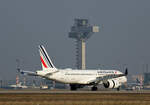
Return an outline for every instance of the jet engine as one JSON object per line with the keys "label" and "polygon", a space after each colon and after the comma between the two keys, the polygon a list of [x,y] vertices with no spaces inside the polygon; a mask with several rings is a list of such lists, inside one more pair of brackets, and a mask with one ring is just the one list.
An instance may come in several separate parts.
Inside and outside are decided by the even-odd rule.
{"label": "jet engine", "polygon": [[104,87],[107,88],[118,88],[121,84],[120,85],[119,80],[117,80],[111,79],[113,80],[109,80],[103,83]]}

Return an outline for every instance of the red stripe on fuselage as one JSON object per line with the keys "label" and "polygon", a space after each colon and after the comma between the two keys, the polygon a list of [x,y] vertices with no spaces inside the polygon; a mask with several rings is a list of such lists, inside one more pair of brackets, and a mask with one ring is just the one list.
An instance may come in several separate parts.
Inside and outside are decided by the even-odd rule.
{"label": "red stripe on fuselage", "polygon": [[41,61],[45,68],[48,68],[44,61],[42,57],[40,57],[41,59]]}

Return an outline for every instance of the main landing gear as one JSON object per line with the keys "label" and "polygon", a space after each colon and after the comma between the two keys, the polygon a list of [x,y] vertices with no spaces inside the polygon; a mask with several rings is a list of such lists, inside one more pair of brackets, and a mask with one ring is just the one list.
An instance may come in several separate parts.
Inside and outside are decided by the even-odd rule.
{"label": "main landing gear", "polygon": [[120,87],[119,88],[118,86],[117,91],[120,91]]}
{"label": "main landing gear", "polygon": [[90,89],[93,91],[97,91],[99,89],[95,86],[94,86]]}
{"label": "main landing gear", "polygon": [[70,84],[70,90],[74,91],[77,90],[77,86],[72,84]]}
{"label": "main landing gear", "polygon": [[[79,88],[83,88],[84,86],[85,85],[72,84],[70,84],[70,89],[71,91],[75,91]],[[94,85],[91,89],[91,91],[97,91],[99,89],[95,86]]]}

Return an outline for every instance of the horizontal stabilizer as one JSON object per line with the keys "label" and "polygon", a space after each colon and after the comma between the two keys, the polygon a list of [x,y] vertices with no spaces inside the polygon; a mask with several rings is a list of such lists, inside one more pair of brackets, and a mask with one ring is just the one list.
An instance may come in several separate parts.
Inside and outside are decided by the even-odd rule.
{"label": "horizontal stabilizer", "polygon": [[37,73],[30,71],[24,71],[18,68],[17,70],[19,70],[17,71],[24,75],[34,76],[38,76]]}

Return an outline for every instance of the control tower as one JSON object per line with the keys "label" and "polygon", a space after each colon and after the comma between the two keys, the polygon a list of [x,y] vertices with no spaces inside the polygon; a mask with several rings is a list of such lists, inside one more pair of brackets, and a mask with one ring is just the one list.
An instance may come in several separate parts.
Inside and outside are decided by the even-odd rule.
{"label": "control tower", "polygon": [[74,38],[76,41],[76,65],[77,69],[84,69],[82,70],[86,69],[85,58],[85,51],[86,45],[85,45],[88,38],[90,38],[93,33],[98,32],[99,32],[99,27],[97,26],[91,26],[89,23],[88,19],[76,19],[74,20],[74,24],[71,28],[71,31],[69,33],[69,38]]}

